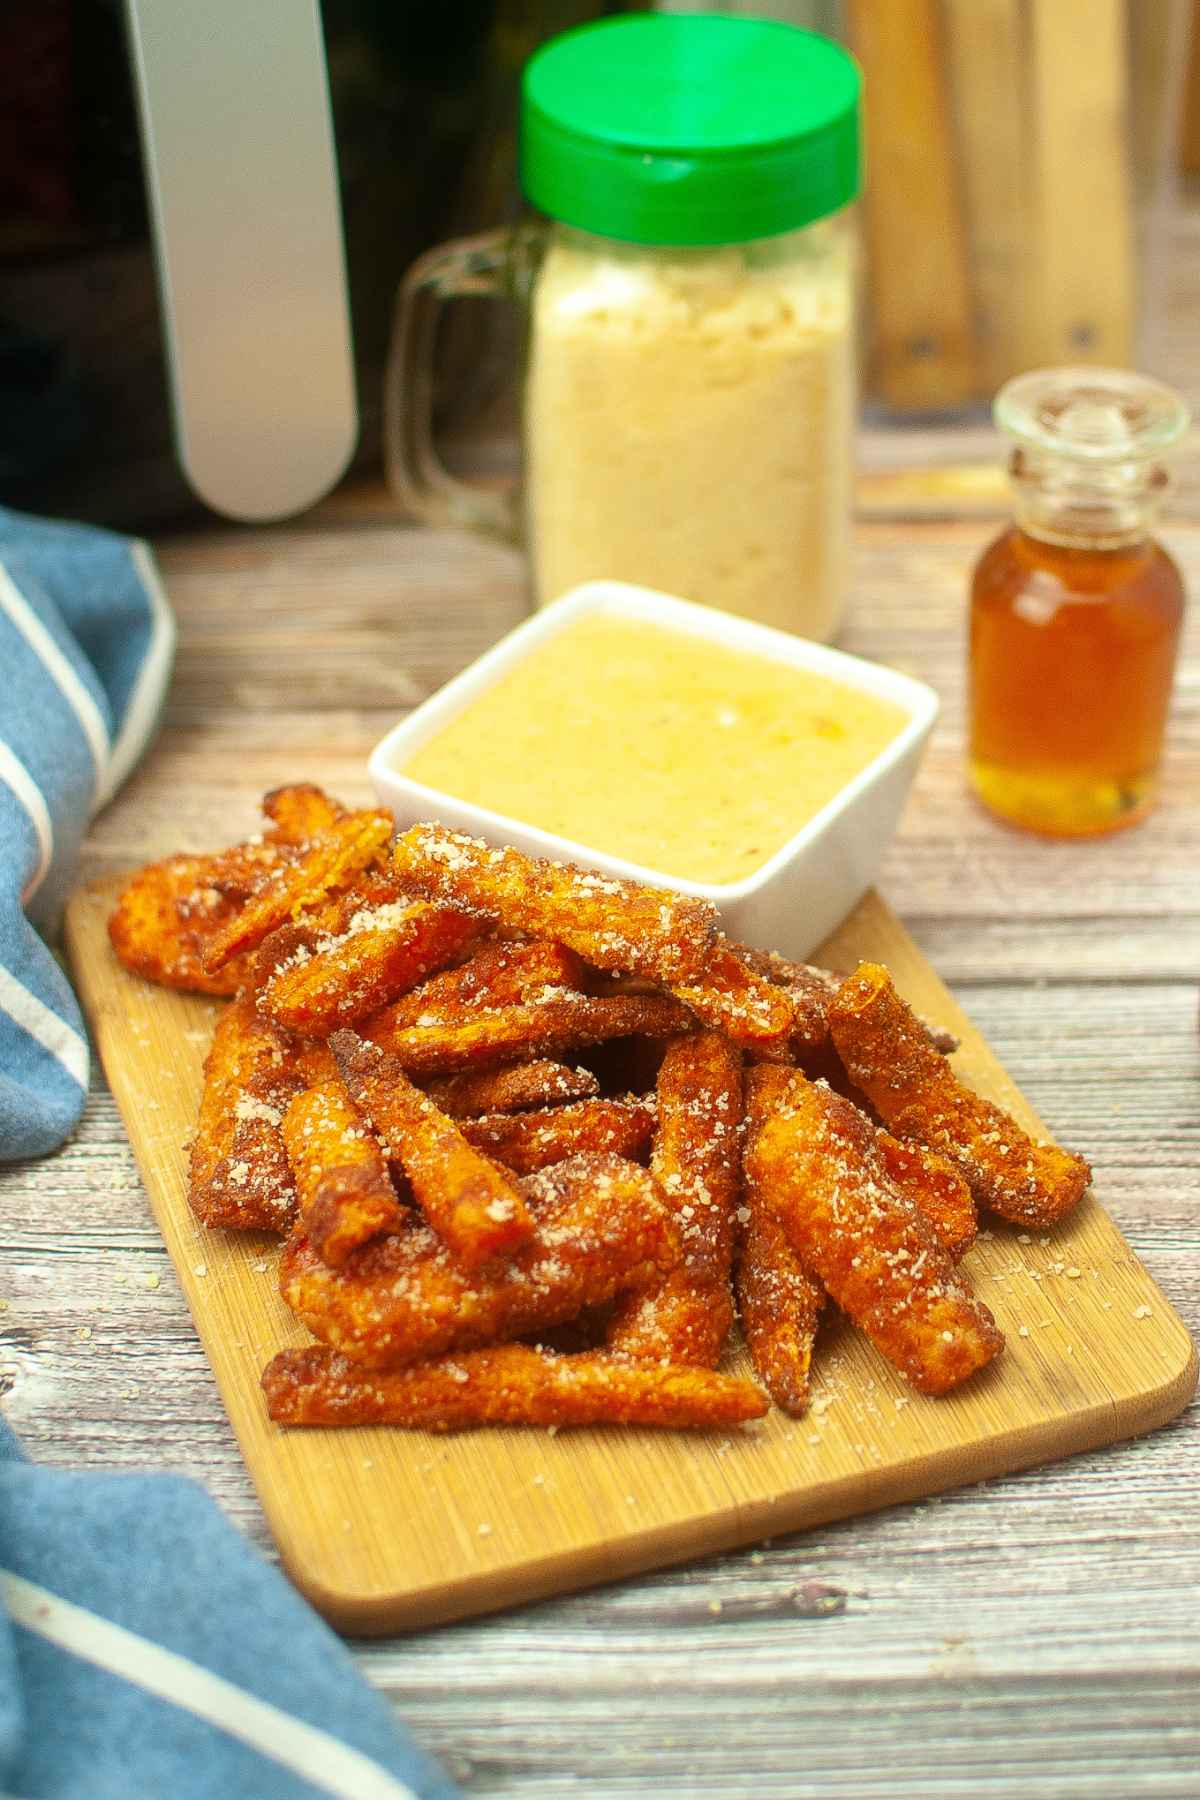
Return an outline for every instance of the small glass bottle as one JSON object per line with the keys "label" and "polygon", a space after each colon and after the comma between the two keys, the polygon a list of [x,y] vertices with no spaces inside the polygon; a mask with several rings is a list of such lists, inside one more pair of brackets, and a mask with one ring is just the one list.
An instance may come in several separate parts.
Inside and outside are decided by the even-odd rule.
{"label": "small glass bottle", "polygon": [[1017,441],[1010,463],[1016,522],[989,546],[977,564],[972,585],[969,660],[969,779],[974,792],[990,810],[1015,825],[1055,837],[1102,834],[1135,823],[1153,806],[1184,605],[1183,581],[1173,560],[1150,533],[1169,480],[1158,455],[1186,429],[1189,414],[1170,388],[1133,373],[1095,368],[1037,371],[1008,382],[996,398],[995,421]]}

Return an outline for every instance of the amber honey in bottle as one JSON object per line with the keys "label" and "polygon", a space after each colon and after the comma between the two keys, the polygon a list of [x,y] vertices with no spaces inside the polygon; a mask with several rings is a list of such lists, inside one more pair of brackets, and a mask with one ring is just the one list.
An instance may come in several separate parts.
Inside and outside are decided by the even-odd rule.
{"label": "amber honey in bottle", "polygon": [[995,813],[1013,824],[1057,837],[1106,833],[1138,821],[1154,803],[1185,597],[1177,566],[1151,533],[1168,478],[1159,457],[1187,426],[1187,412],[1172,390],[1134,373],[1082,368],[1029,373],[1007,384],[996,398],[995,419],[1016,441],[1010,465],[1016,521],[981,555],[972,584],[969,652],[969,778],[976,795]]}

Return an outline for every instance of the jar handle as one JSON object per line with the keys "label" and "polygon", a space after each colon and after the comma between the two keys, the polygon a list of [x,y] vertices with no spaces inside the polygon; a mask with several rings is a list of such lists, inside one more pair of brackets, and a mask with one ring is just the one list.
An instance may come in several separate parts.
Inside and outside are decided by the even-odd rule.
{"label": "jar handle", "polygon": [[464,526],[514,536],[517,510],[511,496],[453,478],[438,456],[431,437],[434,392],[433,361],[440,304],[451,297],[512,297],[513,234],[498,230],[452,241],[425,252],[409,269],[398,292],[384,385],[383,440],[388,484],[410,513],[427,524]]}

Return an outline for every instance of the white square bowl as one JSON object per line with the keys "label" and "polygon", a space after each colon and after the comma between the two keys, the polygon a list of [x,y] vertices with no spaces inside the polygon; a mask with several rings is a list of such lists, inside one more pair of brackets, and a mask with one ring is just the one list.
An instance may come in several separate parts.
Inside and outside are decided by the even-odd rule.
{"label": "white square bowl", "polygon": [[[611,581],[593,581],[572,590],[518,626],[394,728],[373,750],[368,766],[379,800],[394,812],[398,829],[431,819],[494,843],[707,899],[720,910],[724,930],[738,940],[802,960],[847,914],[871,883],[894,830],[939,706],[935,691],[913,678],[790,634],[644,588]],[[819,674],[898,705],[909,720],[892,741],[826,805],[752,874],[732,884],[695,883],[645,867],[464,801],[406,777],[402,766],[440,729],[541,644],[585,614],[600,613],[645,622]]]}

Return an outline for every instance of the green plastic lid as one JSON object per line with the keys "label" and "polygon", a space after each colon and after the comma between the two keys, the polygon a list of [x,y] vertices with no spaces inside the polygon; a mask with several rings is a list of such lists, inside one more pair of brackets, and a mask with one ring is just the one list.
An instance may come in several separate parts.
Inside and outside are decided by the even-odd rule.
{"label": "green plastic lid", "polygon": [[767,237],[802,226],[844,207],[858,193],[860,77],[852,58],[830,41],[786,24],[731,16],[645,13],[617,16],[569,31],[549,41],[530,59],[523,76],[521,113],[521,183],[528,201],[553,218],[600,235],[647,244],[712,245]]}

